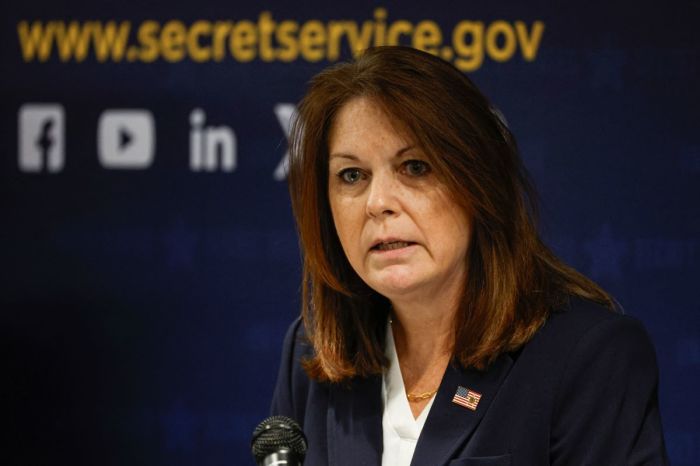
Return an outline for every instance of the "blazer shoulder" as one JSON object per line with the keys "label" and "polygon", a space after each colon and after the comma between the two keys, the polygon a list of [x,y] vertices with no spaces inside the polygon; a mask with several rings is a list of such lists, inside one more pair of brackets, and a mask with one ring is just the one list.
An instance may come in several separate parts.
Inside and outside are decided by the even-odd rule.
{"label": "blazer shoulder", "polygon": [[573,300],[567,308],[553,314],[544,328],[548,342],[557,342],[556,346],[548,345],[550,351],[556,348],[560,361],[552,414],[551,437],[551,452],[552,464],[667,464],[658,404],[658,369],[655,350],[648,333],[640,321],[632,317],[608,310],[594,303]]}
{"label": "blazer shoulder", "polygon": [[539,354],[554,363],[554,367],[561,369],[568,366],[568,371],[578,361],[589,359],[602,360],[609,364],[608,370],[612,370],[614,365],[636,364],[646,367],[649,375],[657,377],[656,353],[651,339],[644,326],[638,319],[604,307],[596,303],[573,298],[567,306],[551,314],[549,318],[529,345],[537,348]]}
{"label": "blazer shoulder", "polygon": [[309,389],[310,381],[303,367],[303,361],[313,355],[313,349],[306,336],[302,319],[298,316],[291,324],[286,333],[283,344],[278,377],[274,391],[270,410],[272,415],[283,415],[291,417],[303,423],[303,415],[306,409],[306,402]]}
{"label": "blazer shoulder", "polygon": [[553,313],[545,324],[542,330],[546,335],[546,340],[556,339],[563,343],[558,345],[567,357],[590,355],[598,357],[603,354],[610,353],[616,355],[615,360],[642,358],[655,364],[655,352],[651,339],[644,326],[638,319],[604,307],[596,303],[578,299],[572,299],[568,306]]}
{"label": "blazer shoulder", "polygon": [[573,343],[595,328],[608,328],[614,331],[618,330],[624,335],[642,334],[646,335],[643,325],[638,319],[624,314],[616,310],[610,310],[597,303],[577,298],[571,298],[567,305],[552,312],[543,328],[543,333],[555,333],[560,336],[566,337],[566,341]]}

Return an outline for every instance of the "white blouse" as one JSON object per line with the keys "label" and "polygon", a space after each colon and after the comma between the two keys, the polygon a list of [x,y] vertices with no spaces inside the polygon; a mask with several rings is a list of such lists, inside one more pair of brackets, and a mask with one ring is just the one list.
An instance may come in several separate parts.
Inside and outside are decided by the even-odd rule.
{"label": "white blouse", "polygon": [[385,372],[383,376],[382,390],[383,404],[384,408],[382,421],[383,433],[383,443],[382,466],[410,466],[416,444],[434,400],[435,394],[418,417],[414,418],[407,398],[392,332],[391,325],[387,325],[386,346],[385,353],[390,362],[389,368]]}

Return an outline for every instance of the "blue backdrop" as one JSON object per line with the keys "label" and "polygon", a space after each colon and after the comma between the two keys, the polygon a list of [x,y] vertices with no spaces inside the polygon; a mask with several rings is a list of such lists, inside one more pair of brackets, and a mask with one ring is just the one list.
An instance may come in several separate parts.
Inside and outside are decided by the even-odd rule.
{"label": "blue backdrop", "polygon": [[0,235],[2,334],[5,374],[1,392],[10,430],[2,464],[103,464],[196,465],[251,464],[248,444],[253,427],[266,415],[284,331],[299,309],[300,260],[284,175],[287,117],[312,75],[366,44],[395,42],[425,48],[454,62],[482,88],[507,119],[542,195],[542,235],[563,258],[610,290],[630,314],[644,321],[656,345],[661,371],[660,399],[670,458],[675,465],[700,465],[700,321],[697,294],[700,275],[700,144],[698,140],[700,49],[698,0],[675,0],[664,3],[580,1],[554,5],[544,1],[331,3],[312,1],[299,5],[279,1],[239,4],[217,0],[193,2],[55,2],[36,0],[2,6],[0,93],[2,231]]}

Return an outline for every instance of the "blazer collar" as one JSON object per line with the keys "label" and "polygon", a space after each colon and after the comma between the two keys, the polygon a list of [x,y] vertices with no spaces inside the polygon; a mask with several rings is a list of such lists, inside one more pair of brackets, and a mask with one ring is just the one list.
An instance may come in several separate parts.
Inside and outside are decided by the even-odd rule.
{"label": "blazer collar", "polygon": [[[507,354],[501,354],[485,372],[472,369],[466,369],[450,364],[446,370],[427,419],[417,443],[411,466],[430,466],[446,464],[456,451],[468,441],[484,415],[513,364],[512,358]],[[459,386],[482,395],[474,411],[452,401]]]}
{"label": "blazer collar", "polygon": [[[446,370],[416,447],[411,466],[432,466],[446,464],[453,454],[466,443],[475,430],[509,371],[513,362],[509,354],[503,354],[485,371],[466,369],[450,364]],[[376,376],[364,379],[356,379],[348,386],[331,386],[327,423],[329,464],[336,466],[375,466],[381,464],[383,446],[382,425],[383,410],[381,392],[381,376]],[[459,385],[482,395],[475,411],[452,402]]]}

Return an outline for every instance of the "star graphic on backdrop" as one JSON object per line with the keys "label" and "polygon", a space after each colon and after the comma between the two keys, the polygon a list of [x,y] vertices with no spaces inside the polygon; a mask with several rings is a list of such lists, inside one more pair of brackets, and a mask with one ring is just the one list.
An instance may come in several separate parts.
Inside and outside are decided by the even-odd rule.
{"label": "star graphic on backdrop", "polygon": [[603,224],[597,235],[583,243],[583,248],[590,260],[590,268],[589,273],[592,278],[596,280],[608,279],[618,279],[622,276],[621,261],[627,254],[629,249],[627,242],[623,240],[619,240],[614,237],[611,228],[609,224]]}

